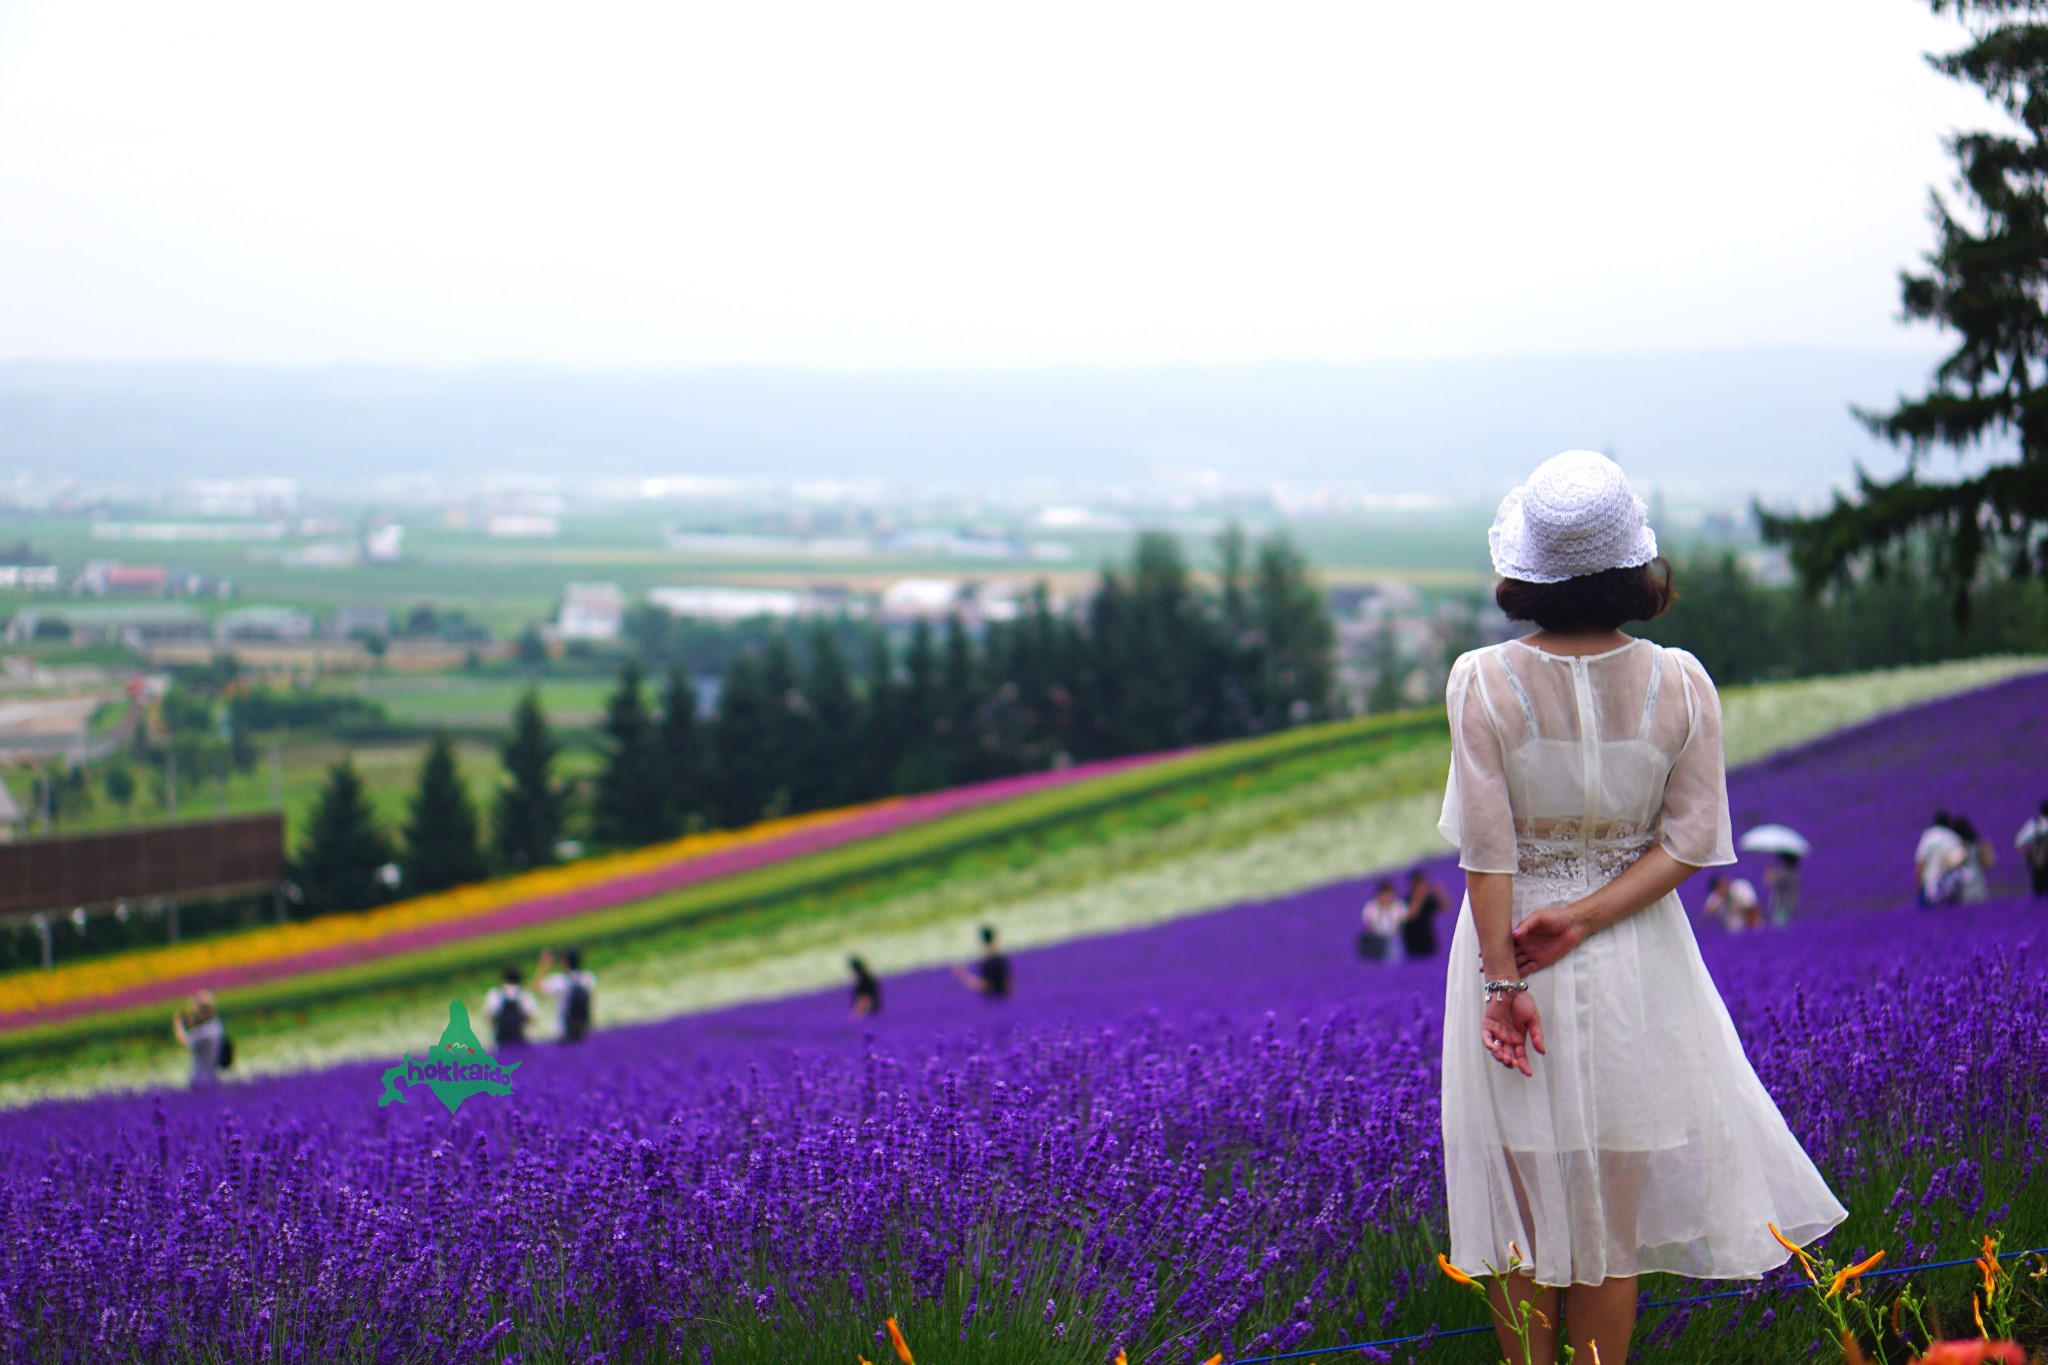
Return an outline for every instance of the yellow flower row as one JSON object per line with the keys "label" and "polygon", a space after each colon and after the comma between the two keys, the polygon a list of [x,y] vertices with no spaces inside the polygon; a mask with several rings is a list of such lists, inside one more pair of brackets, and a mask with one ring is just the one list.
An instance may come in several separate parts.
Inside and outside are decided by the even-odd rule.
{"label": "yellow flower row", "polygon": [[797,832],[833,825],[897,801],[891,800],[762,822],[739,830],[708,832],[625,852],[593,858],[405,900],[357,914],[341,914],[263,928],[228,937],[199,940],[54,968],[19,972],[0,980],[0,1014],[42,1009],[61,1002],[114,993],[154,981],[249,965],[343,945],[371,942],[398,932],[490,913],[529,900],[575,892],[719,852],[781,838]]}

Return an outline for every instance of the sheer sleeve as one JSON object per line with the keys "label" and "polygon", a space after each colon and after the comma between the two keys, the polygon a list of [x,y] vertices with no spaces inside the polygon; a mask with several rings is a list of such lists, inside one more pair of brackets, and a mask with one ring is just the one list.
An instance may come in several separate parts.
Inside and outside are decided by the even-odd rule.
{"label": "sheer sleeve", "polygon": [[1660,820],[1660,843],[1675,860],[1697,867],[1735,863],[1726,780],[1720,704],[1715,686],[1696,658],[1683,650],[1670,650],[1677,663],[1687,711],[1687,732],[1668,776]]}
{"label": "sheer sleeve", "polygon": [[1501,739],[1485,697],[1476,654],[1467,653],[1454,663],[1446,689],[1452,753],[1445,799],[1438,826],[1441,836],[1459,848],[1459,865],[1466,871],[1508,873],[1517,871],[1516,841]]}

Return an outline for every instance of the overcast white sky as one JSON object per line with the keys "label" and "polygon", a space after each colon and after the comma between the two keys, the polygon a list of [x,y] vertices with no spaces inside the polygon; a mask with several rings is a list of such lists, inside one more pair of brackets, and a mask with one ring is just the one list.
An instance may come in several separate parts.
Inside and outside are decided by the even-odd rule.
{"label": "overcast white sky", "polygon": [[1469,0],[1461,4],[1128,3],[679,0],[642,7],[590,4],[0,1],[0,357],[657,365],[745,362],[842,367],[1214,363],[1783,345],[1927,348],[1934,337],[1897,326],[1895,272],[1926,248],[1926,187],[1947,177],[1941,133],[1990,117],[1978,100],[1929,71],[1919,54],[1959,37],[1917,0],[1732,0],[1686,8],[1635,0]]}

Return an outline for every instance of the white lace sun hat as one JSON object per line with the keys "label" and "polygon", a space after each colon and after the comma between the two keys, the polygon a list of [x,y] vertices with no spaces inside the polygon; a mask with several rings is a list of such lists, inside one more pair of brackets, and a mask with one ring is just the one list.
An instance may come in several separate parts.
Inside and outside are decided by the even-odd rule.
{"label": "white lace sun hat", "polygon": [[1646,505],[1632,494],[1622,469],[1604,454],[1576,449],[1559,454],[1540,464],[1525,483],[1511,491],[1501,504],[1488,535],[1493,567],[1501,577],[1536,583],[1554,583],[1615,568],[1641,566],[1657,556],[1657,543]]}

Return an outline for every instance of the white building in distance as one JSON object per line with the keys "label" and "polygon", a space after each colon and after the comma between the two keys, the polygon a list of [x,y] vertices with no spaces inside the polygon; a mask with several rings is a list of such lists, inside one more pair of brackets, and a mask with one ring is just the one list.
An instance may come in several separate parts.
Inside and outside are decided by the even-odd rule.
{"label": "white building in distance", "polygon": [[714,585],[689,585],[653,588],[647,593],[648,601],[675,617],[730,622],[762,617],[792,619],[805,614],[806,602],[805,595],[795,590]]}
{"label": "white building in distance", "polygon": [[366,532],[362,538],[362,560],[372,563],[394,563],[402,560],[405,529],[400,523],[386,523],[377,526]]}
{"label": "white building in distance", "polygon": [[608,583],[573,583],[566,586],[561,600],[554,632],[556,638],[567,641],[609,641],[617,639],[621,634],[627,598],[618,584]]}
{"label": "white building in distance", "polygon": [[963,610],[968,598],[967,586],[961,579],[947,578],[912,577],[899,580],[884,590],[881,599],[881,614],[884,622],[901,623],[919,620],[936,621]]}

